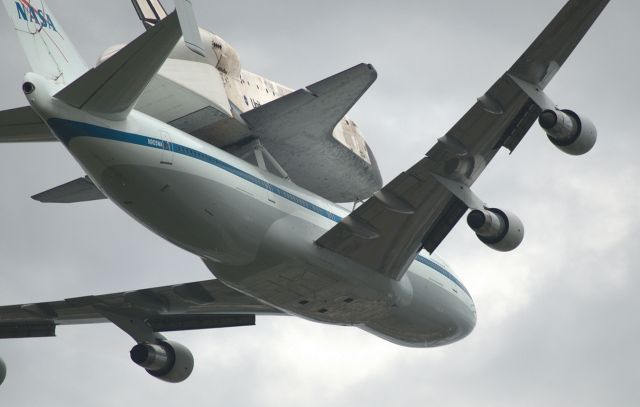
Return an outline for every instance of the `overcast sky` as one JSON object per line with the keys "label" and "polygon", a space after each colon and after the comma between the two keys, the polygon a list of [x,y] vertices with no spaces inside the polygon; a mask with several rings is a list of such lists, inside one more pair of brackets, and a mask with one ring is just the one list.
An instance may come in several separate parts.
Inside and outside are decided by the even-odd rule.
{"label": "overcast sky", "polygon": [[[58,338],[0,340],[0,353],[10,369],[0,392],[0,405],[7,406],[330,406],[542,406],[637,406],[640,401],[640,346],[638,244],[640,217],[637,213],[640,139],[637,134],[639,3],[634,0],[613,0],[547,90],[556,103],[590,117],[599,128],[599,142],[589,155],[569,158],[554,147],[535,124],[513,155],[500,153],[474,187],[487,203],[516,212],[526,225],[526,239],[518,250],[504,255],[484,247],[461,221],[438,250],[469,289],[478,307],[478,326],[466,340],[438,349],[405,349],[353,328],[325,326],[287,317],[259,318],[255,327],[168,334],[191,349],[197,361],[193,376],[176,386],[155,380],[128,359],[133,340],[110,324],[58,328]],[[517,58],[563,5],[564,0],[350,1],[194,1],[200,25],[222,36],[239,51],[243,67],[297,89],[363,61],[374,64],[380,77],[351,113],[373,148],[386,181],[416,162],[469,108]],[[106,201],[72,205],[44,205],[31,200],[29,196],[83,175],[78,165],[59,144],[0,145],[0,304],[43,301],[206,279],[211,276],[199,260],[155,236]],[[89,63],[93,63],[107,46],[130,41],[143,31],[128,0],[50,0],[48,4]],[[19,87],[27,65],[7,17],[0,17],[0,43],[5,55],[0,66],[0,110],[27,104]]]}

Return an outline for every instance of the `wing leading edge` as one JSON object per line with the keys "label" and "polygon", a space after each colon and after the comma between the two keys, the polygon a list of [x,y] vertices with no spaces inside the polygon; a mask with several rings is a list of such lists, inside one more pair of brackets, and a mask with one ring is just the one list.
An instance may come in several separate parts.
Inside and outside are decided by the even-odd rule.
{"label": "wing leading edge", "polygon": [[[391,181],[365,203],[316,241],[319,246],[338,253],[391,278],[400,279],[422,247],[432,253],[469,208],[483,204],[468,190],[502,146],[513,151],[546,106],[541,106],[539,102],[548,100],[541,91],[549,82],[606,6],[609,0],[570,0],[519,59],[429,151],[423,159]],[[529,87],[539,93],[534,102]]]}

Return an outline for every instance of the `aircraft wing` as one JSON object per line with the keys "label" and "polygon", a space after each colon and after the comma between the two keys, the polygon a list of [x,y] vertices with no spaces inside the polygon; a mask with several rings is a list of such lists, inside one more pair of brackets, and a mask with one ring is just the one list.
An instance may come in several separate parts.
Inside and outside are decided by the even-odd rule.
{"label": "aircraft wing", "polygon": [[282,312],[230,288],[215,279],[204,281],[111,294],[67,299],[61,301],[5,306],[0,307],[0,338],[40,337],[55,336],[56,325],[64,325],[108,322],[113,314],[143,320],[156,332],[253,325],[256,314],[267,315],[283,314]]}
{"label": "aircraft wing", "polygon": [[17,142],[29,142],[52,141],[58,141],[50,132],[48,128],[40,118],[33,110],[30,106],[17,108],[8,110],[0,111],[0,143]]}
{"label": "aircraft wing", "polygon": [[[609,0],[571,0],[566,5],[518,60],[428,152],[424,158],[391,181],[366,202],[316,241],[317,245],[340,254],[392,278],[400,279],[421,248],[433,252],[470,206],[461,197],[470,195],[469,188],[502,146],[514,150],[541,112],[541,107],[529,96],[533,88],[543,100],[541,91],[549,82],[607,4]],[[453,172],[457,178],[450,179]]]}

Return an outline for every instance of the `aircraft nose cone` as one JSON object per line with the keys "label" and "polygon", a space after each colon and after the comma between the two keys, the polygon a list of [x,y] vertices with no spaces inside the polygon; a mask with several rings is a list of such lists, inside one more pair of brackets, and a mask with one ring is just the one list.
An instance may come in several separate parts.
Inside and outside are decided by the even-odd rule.
{"label": "aircraft nose cone", "polygon": [[455,340],[459,340],[469,335],[475,328],[477,321],[475,306],[473,302],[464,304],[461,302],[458,306],[451,310],[451,323],[455,325],[457,334]]}
{"label": "aircraft nose cone", "polygon": [[476,313],[475,308],[469,308],[469,312],[468,312],[465,325],[466,329],[467,332],[466,332],[465,336],[471,333],[474,329],[477,323],[477,317]]}

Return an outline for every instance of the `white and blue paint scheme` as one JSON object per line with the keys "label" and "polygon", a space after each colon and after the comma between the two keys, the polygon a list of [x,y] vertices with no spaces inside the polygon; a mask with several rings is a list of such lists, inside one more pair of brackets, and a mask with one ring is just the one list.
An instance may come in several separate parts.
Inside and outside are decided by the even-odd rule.
{"label": "white and blue paint scheme", "polygon": [[[542,90],[552,75],[537,76],[516,63],[508,74],[539,86],[535,92],[515,80],[500,79],[472,111],[474,123],[507,129],[517,122],[521,127],[489,134],[479,129],[486,142],[444,136],[421,162],[389,183],[353,213],[297,185],[290,180],[135,109],[135,103],[170,54],[185,45],[178,40],[184,34],[187,49],[211,59],[211,51],[202,47],[189,1],[176,1],[177,11],[158,22],[144,34],[88,71],[49,8],[34,9],[28,2],[3,0],[33,69],[25,75],[23,89],[30,106],[12,111],[13,116],[37,117],[42,127],[55,136],[83,168],[89,179],[82,182],[98,196],[104,196],[151,231],[202,259],[216,280],[38,304],[0,307],[0,337],[50,336],[56,325],[111,321],[139,343],[130,351],[132,359],[154,376],[171,383],[185,380],[193,369],[193,357],[184,346],[164,339],[163,331],[249,324],[243,317],[264,314],[293,315],[316,322],[357,327],[401,346],[430,347],[452,343],[467,336],[477,323],[474,302],[466,288],[443,261],[430,254],[469,207],[468,223],[484,243],[499,250],[512,250],[523,238],[522,222],[508,212],[487,207],[468,189],[501,146],[513,149],[538,116],[552,141],[562,148],[587,148],[596,137],[586,118],[550,106]],[[608,2],[589,0],[581,3],[571,0],[544,34],[565,42],[582,38],[573,32],[558,34],[553,25],[588,27]],[[284,99],[290,104],[303,97],[306,103],[325,96],[318,85]],[[375,78],[375,70],[367,64],[344,71],[361,78]],[[22,141],[4,129],[0,113],[0,141]],[[22,133],[23,141],[37,139],[32,127]],[[573,49],[551,49],[562,57]],[[342,79],[341,73],[320,84]],[[280,105],[262,106],[272,112]],[[44,37],[41,30],[56,31]],[[349,89],[348,81],[337,88]],[[68,191],[61,185],[56,193]],[[12,131],[21,131],[14,122]]]}

